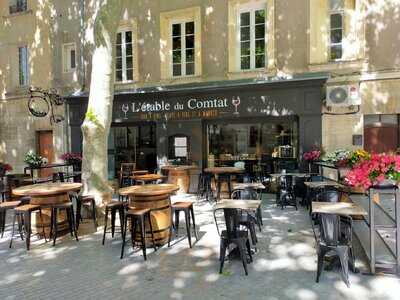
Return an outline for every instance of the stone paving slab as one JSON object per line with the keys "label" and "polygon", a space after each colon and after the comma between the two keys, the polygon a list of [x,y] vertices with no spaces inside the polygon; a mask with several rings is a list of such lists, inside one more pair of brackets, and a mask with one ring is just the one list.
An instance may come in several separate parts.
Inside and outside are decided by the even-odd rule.
{"label": "stone paving slab", "polygon": [[79,243],[67,235],[57,243],[56,248],[41,241],[33,241],[30,253],[26,251],[22,241],[16,241],[12,249],[8,249],[8,232],[0,242],[0,299],[176,299],[328,299],[399,299],[400,279],[389,276],[367,276],[360,274],[350,274],[351,287],[349,288],[342,282],[338,271],[323,271],[319,284],[315,284],[316,266],[316,256],[313,236],[307,211],[301,208],[297,211],[293,208],[289,207],[284,210],[277,208],[271,195],[263,200],[263,232],[257,232],[259,241],[258,251],[254,256],[254,262],[249,265],[249,276],[245,276],[241,261],[226,261],[223,274],[218,273],[219,238],[212,216],[212,206],[203,200],[195,204],[196,222],[198,226],[200,239],[191,250],[184,236],[185,231],[183,219],[179,238],[174,241],[171,248],[164,247],[155,252],[149,249],[148,259],[145,263],[139,250],[132,252],[130,245],[127,246],[125,259],[120,260],[120,235],[116,234],[115,239],[107,238],[105,247],[101,245],[102,231],[103,227],[99,226],[97,232],[93,232],[93,223],[83,224]]}

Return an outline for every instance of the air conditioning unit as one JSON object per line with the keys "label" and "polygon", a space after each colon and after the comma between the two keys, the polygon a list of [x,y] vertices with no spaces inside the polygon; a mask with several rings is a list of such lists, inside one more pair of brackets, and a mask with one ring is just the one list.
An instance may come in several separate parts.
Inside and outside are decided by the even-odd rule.
{"label": "air conditioning unit", "polygon": [[326,105],[329,106],[343,107],[361,105],[361,98],[359,92],[359,84],[348,84],[350,85],[345,85],[327,86]]}

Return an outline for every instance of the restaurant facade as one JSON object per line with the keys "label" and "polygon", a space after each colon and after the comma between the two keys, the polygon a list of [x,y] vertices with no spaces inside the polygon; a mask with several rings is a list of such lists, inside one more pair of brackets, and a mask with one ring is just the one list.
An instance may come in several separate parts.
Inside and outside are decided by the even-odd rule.
{"label": "restaurant facade", "polygon": [[[114,176],[121,162],[135,161],[138,168],[153,170],[167,164],[180,164],[193,163],[201,167],[227,165],[233,165],[238,162],[254,165],[262,161],[290,161],[297,163],[300,154],[314,146],[321,145],[322,121],[321,113],[323,94],[323,86],[327,78],[321,75],[312,78],[253,82],[241,82],[212,85],[186,85],[179,87],[117,92],[114,97],[112,124],[109,139],[108,152],[110,177]],[[87,96],[68,97],[68,112],[71,140],[71,151],[81,153],[82,137],[80,127],[86,111]]]}

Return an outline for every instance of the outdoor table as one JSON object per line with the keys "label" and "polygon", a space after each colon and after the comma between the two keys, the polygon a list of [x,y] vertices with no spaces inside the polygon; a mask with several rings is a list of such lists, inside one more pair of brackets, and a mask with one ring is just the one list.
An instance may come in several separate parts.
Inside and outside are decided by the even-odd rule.
{"label": "outdoor table", "polygon": [[168,176],[168,183],[174,184],[179,186],[178,194],[179,193],[188,193],[189,189],[190,181],[190,176],[189,171],[195,169],[199,168],[198,167],[194,165],[184,165],[180,166],[165,166],[160,169]]}
{"label": "outdoor table", "polygon": [[132,177],[134,181],[138,182],[142,182],[144,184],[151,183],[155,183],[157,180],[164,179],[167,177],[162,175],[156,174],[146,174],[144,175],[140,175],[134,176]]}
{"label": "outdoor table", "polygon": [[250,183],[234,183],[233,186],[233,190],[241,190],[248,189],[261,190],[265,189],[265,187],[262,183],[256,182],[252,182]]}
{"label": "outdoor table", "polygon": [[135,170],[132,172],[133,176],[141,175],[145,175],[149,173],[149,171],[147,170]]}
{"label": "outdoor table", "polygon": [[123,187],[125,188],[120,188],[118,191],[119,196],[129,197],[130,194],[132,194],[132,192],[141,187],[143,186],[141,185],[131,185],[133,186]]}
{"label": "outdoor table", "polygon": [[222,179],[226,179],[228,186],[229,197],[231,195],[232,191],[231,180],[231,176],[234,174],[239,174],[245,171],[243,170],[245,169],[234,167],[213,167],[211,168],[206,168],[205,167],[204,172],[213,174],[215,176],[220,176],[218,177],[217,188],[217,200],[221,199],[220,198],[221,187]]}
{"label": "outdoor table", "polygon": [[262,201],[260,200],[247,200],[227,199],[221,199],[219,202],[214,205],[214,210],[219,209],[229,208],[247,210],[257,210],[261,205]]}
{"label": "outdoor table", "polygon": [[316,189],[328,187],[333,187],[342,188],[346,187],[344,185],[334,181],[328,180],[330,181],[324,181],[308,182],[304,182],[305,186],[312,189]]}
{"label": "outdoor table", "polygon": [[312,213],[319,213],[334,214],[346,216],[351,216],[355,215],[360,216],[367,216],[368,214],[363,207],[355,203],[343,202],[314,202],[316,201],[312,202]]}
{"label": "outdoor table", "polygon": [[[148,184],[139,186],[131,187],[126,188],[123,192],[128,194],[129,198],[129,206],[134,207],[138,209],[149,208],[150,212],[153,231],[156,244],[160,245],[164,244],[168,241],[171,225],[172,227],[171,203],[170,196],[180,188],[176,185],[170,184]],[[146,238],[149,239],[147,244],[151,245],[149,222],[146,219],[145,229],[146,227]],[[137,241],[140,242],[140,237],[137,235]]]}
{"label": "outdoor table", "polygon": [[[71,192],[79,192],[82,186],[82,183],[67,183],[58,182],[54,183],[46,183],[23,186],[13,189],[12,192],[15,196],[30,196],[31,198],[30,204],[40,205],[42,208],[43,225],[37,218],[35,223],[37,232],[41,232],[42,227],[44,226],[46,234],[50,233],[51,210],[51,205],[68,202],[70,201],[69,194]],[[58,225],[59,230],[62,231],[68,228],[67,218],[66,217],[65,212],[63,212]]]}
{"label": "outdoor table", "polygon": [[308,173],[274,173],[270,174],[271,177],[275,177],[276,178],[284,176],[290,176],[302,178],[310,177],[310,174]]}

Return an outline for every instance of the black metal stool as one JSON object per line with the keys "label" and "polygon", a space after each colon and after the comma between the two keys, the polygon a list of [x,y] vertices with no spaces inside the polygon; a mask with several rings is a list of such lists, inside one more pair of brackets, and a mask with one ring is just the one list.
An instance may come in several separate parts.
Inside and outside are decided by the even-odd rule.
{"label": "black metal stool", "polygon": [[[40,218],[43,225],[42,213],[41,212],[41,207],[38,205],[28,204],[18,206],[14,208],[14,215],[13,219],[12,232],[9,248],[11,248],[14,235],[15,222],[18,217],[19,232],[22,238],[24,232],[25,236],[26,246],[27,250],[30,250],[31,223],[31,213],[35,211],[39,211]],[[43,234],[45,238],[44,226],[42,226]]]}
{"label": "black metal stool", "polygon": [[96,212],[96,206],[95,199],[94,197],[89,195],[85,196],[80,196],[80,195],[76,197],[77,204],[76,221],[76,228],[79,229],[80,221],[83,221],[81,213],[83,205],[90,206],[92,213],[91,211],[92,216],[91,217],[94,223],[95,230],[97,231],[97,225],[98,227]]}
{"label": "black metal stool", "polygon": [[71,236],[75,236],[76,241],[79,241],[75,224],[74,211],[72,202],[69,202],[65,203],[55,204],[51,206],[52,211],[51,216],[51,229],[50,236],[53,236],[53,245],[54,247],[56,242],[58,231],[58,215],[59,211],[65,210],[66,211],[67,219]]}
{"label": "black metal stool", "polygon": [[0,203],[0,226],[1,238],[3,238],[5,227],[6,215],[8,210],[12,210],[21,204],[21,201],[5,201],[7,202]]}
{"label": "black metal stool", "polygon": [[115,219],[117,210],[119,212],[120,224],[121,234],[123,234],[124,218],[124,212],[126,203],[125,202],[117,201],[112,201],[108,203],[107,202],[105,209],[104,229],[102,243],[104,246],[107,231],[108,217],[109,212],[111,212],[111,231],[112,237],[114,237],[115,229]]}
{"label": "black metal stool", "polygon": [[202,176],[202,183],[203,187],[202,188],[202,192],[201,196],[203,196],[205,193],[206,199],[208,201],[212,200],[214,196],[213,194],[212,185],[212,181],[213,175],[210,173],[204,173],[203,171]]}
{"label": "black metal stool", "polygon": [[131,222],[131,234],[132,248],[134,248],[136,235],[136,230],[138,226],[140,228],[141,242],[142,251],[143,251],[144,260],[147,260],[146,249],[146,238],[145,219],[147,218],[149,223],[152,240],[153,245],[155,252],[157,249],[155,243],[153,230],[151,220],[150,209],[147,208],[143,209],[133,208],[129,208],[125,215],[124,221],[123,234],[123,239],[121,251],[121,259],[123,258],[124,252],[125,243],[128,218],[130,218]]}
{"label": "black metal stool", "polygon": [[[190,218],[192,218],[193,227],[195,236],[197,242],[198,238],[196,230],[195,220],[193,207],[193,203],[189,202],[177,202],[173,204],[172,205],[172,212],[175,216],[175,232],[178,233],[179,227],[179,220],[180,212],[183,211],[185,215],[185,219],[187,234],[187,236],[190,248],[192,248],[191,238],[190,227]],[[171,226],[169,238],[168,242],[168,246],[169,248],[170,244],[172,233],[172,226]]]}

